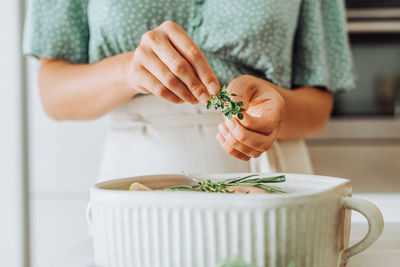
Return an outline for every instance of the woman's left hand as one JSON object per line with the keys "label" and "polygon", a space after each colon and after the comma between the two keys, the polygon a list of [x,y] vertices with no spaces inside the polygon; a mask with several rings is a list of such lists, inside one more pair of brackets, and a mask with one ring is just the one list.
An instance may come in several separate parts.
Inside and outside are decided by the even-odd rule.
{"label": "woman's left hand", "polygon": [[243,75],[231,81],[227,88],[227,92],[238,94],[232,99],[236,101],[243,101],[245,110],[243,119],[239,120],[235,117],[230,120],[226,118],[224,123],[221,123],[218,128],[217,140],[225,151],[231,155],[242,160],[247,161],[251,158],[257,158],[264,152],[270,149],[277,137],[280,125],[285,115],[286,108],[284,99],[273,84],[267,81],[248,75]]}

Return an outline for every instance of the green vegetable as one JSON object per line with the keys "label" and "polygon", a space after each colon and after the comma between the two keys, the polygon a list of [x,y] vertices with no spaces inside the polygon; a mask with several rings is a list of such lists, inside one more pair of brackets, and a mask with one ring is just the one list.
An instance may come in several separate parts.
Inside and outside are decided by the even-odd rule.
{"label": "green vegetable", "polygon": [[176,191],[201,191],[205,192],[226,193],[235,193],[226,189],[229,186],[254,186],[265,190],[272,193],[287,193],[280,189],[266,184],[264,183],[277,183],[284,182],[286,178],[285,175],[276,176],[272,177],[258,177],[257,178],[258,174],[254,174],[243,177],[232,178],[219,182],[214,182],[210,180],[202,181],[192,179],[197,183],[193,186],[185,185],[180,185],[167,188],[163,190]]}
{"label": "green vegetable", "polygon": [[243,115],[242,112],[245,111],[243,102],[236,102],[234,101],[229,97],[238,95],[234,94],[235,93],[229,94],[226,90],[225,86],[223,86],[220,91],[217,95],[213,94],[210,99],[207,103],[207,109],[214,107],[215,110],[220,109],[222,109],[222,113],[229,119],[230,119],[235,115],[237,115],[238,119],[241,120],[243,119]]}
{"label": "green vegetable", "polygon": [[218,267],[257,267],[256,265],[252,264],[248,264],[246,263],[242,260],[228,260],[223,263]]}
{"label": "green vegetable", "polygon": [[[253,264],[248,264],[243,261],[244,260],[237,259],[239,260],[228,260],[223,263],[221,263],[223,264],[218,266],[220,267],[257,267],[257,266]],[[294,261],[291,261],[287,267],[296,267],[296,265]]]}

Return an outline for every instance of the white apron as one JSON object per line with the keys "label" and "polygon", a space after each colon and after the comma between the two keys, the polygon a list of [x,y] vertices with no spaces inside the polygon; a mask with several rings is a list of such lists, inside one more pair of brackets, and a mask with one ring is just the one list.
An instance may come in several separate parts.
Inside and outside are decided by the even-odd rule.
{"label": "white apron", "polygon": [[221,111],[207,110],[203,105],[179,104],[173,104],[153,95],[141,95],[134,98],[129,102],[115,109],[111,114],[111,119],[99,176],[100,180],[104,180],[149,174],[170,173],[179,173],[183,172],[196,174],[237,172],[279,172],[312,173],[312,168],[306,146],[303,140],[287,141],[276,142],[270,150],[256,159],[252,159],[248,162],[237,159],[227,154],[216,141],[217,127],[224,120]]}

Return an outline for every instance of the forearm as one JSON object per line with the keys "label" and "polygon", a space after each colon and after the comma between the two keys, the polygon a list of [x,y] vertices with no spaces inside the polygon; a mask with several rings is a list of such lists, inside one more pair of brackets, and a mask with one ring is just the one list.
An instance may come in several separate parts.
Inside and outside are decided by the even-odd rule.
{"label": "forearm", "polygon": [[43,107],[48,115],[57,120],[81,120],[97,118],[105,114],[117,106],[129,100],[137,93],[123,81],[123,76],[126,72],[125,69],[130,60],[131,54],[123,54],[105,59],[97,63],[91,64],[71,64],[63,61],[48,59],[41,59],[42,63],[39,76],[39,81],[40,93]]}
{"label": "forearm", "polygon": [[329,119],[333,104],[333,97],[331,93],[327,91],[320,90],[316,88],[306,87],[293,90],[289,90],[280,88],[276,88],[284,98],[286,107],[286,113],[284,118],[280,125],[278,136],[281,139],[300,139],[317,137],[323,130],[326,124]]}

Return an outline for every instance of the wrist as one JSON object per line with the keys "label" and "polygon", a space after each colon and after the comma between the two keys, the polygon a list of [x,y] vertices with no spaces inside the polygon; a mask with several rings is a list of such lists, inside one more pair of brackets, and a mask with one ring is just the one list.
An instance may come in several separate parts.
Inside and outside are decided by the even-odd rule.
{"label": "wrist", "polygon": [[279,99],[281,106],[281,123],[286,118],[287,112],[287,105],[289,101],[290,95],[290,90],[285,89],[277,86],[274,86],[274,88],[279,95]]}
{"label": "wrist", "polygon": [[132,59],[134,52],[127,52],[122,54],[115,56],[114,60],[116,60],[111,64],[114,72],[112,76],[114,80],[113,79],[114,88],[118,88],[121,92],[123,94],[131,98],[131,97],[135,96],[138,92],[134,90],[131,84],[131,75],[132,77],[131,69],[131,65]]}
{"label": "wrist", "polygon": [[280,112],[279,126],[283,123],[286,117],[287,113],[287,107],[289,100],[291,91],[280,87],[271,83],[267,81],[264,81],[267,83],[267,87],[271,90],[270,96],[269,97],[274,99],[278,108]]}

